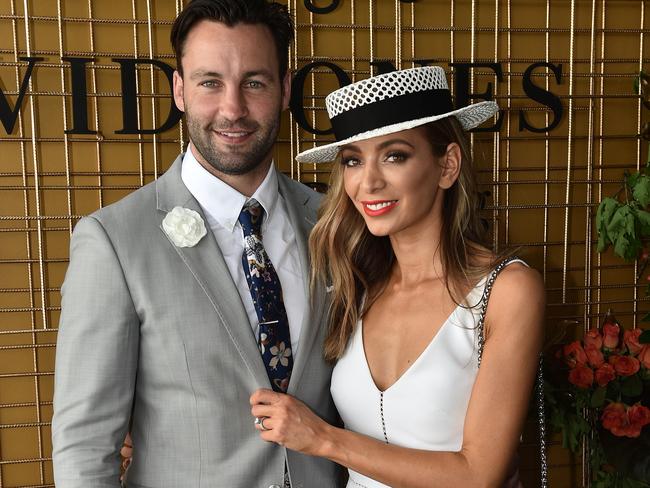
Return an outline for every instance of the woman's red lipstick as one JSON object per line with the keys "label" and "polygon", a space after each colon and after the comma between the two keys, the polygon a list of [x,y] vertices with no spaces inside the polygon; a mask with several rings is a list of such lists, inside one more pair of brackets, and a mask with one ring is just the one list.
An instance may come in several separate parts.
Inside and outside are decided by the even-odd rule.
{"label": "woman's red lipstick", "polygon": [[377,200],[373,201],[362,201],[363,208],[366,215],[371,216],[378,216],[386,214],[396,207],[397,203],[397,200]]}

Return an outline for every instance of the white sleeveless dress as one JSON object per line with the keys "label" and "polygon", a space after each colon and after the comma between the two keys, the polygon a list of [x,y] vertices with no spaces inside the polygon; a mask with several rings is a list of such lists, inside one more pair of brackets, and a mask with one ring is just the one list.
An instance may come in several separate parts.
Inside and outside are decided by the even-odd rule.
{"label": "white sleeveless dress", "polygon": [[[471,392],[478,372],[477,359],[477,337],[476,328],[480,315],[481,303],[487,276],[468,295],[466,301],[472,308],[458,306],[447,319],[421,354],[396,382],[383,392],[376,387],[369,369],[363,345],[363,328],[360,320],[351,338],[345,352],[334,368],[331,383],[331,393],[346,429],[366,435],[398,446],[435,451],[460,451],[463,439],[463,426]],[[349,469],[348,488],[385,488],[388,486]],[[524,262],[518,259],[510,262]]]}

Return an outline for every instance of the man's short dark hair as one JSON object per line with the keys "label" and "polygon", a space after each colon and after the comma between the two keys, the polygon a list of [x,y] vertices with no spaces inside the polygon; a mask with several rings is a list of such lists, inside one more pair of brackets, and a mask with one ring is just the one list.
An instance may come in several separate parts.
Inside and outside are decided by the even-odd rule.
{"label": "man's short dark hair", "polygon": [[289,45],[293,38],[294,28],[293,20],[286,6],[265,0],[192,0],[183,10],[176,19],[172,27],[170,39],[176,56],[177,70],[182,77],[183,73],[181,59],[186,38],[193,26],[202,20],[208,20],[220,22],[230,27],[240,24],[260,24],[268,27],[274,39],[279,66],[280,79],[282,80],[288,69],[288,53]]}

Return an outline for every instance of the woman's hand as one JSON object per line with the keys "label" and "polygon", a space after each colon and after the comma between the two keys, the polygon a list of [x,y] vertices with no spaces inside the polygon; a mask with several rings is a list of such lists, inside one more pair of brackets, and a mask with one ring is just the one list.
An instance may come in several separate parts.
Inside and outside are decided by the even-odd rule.
{"label": "woman's hand", "polygon": [[312,455],[319,455],[327,441],[327,436],[330,426],[310,410],[304,403],[289,395],[275,392],[268,389],[260,389],[251,394],[250,401],[252,406],[251,414],[263,422],[255,422],[255,428],[260,431],[260,436],[263,440],[276,443],[289,449]]}

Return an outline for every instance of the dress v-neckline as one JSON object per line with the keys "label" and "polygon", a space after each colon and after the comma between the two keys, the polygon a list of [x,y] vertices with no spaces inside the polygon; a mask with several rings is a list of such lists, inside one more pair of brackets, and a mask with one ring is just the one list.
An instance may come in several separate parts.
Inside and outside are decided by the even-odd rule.
{"label": "dress v-neckline", "polygon": [[[371,383],[375,390],[383,395],[395,387],[400,381],[410,373],[433,346],[436,340],[450,320],[456,315],[457,311],[462,307],[459,303],[440,326],[429,342],[409,367],[406,368],[396,380],[383,390],[378,387],[376,383],[366,355],[363,333],[363,319],[359,320],[360,337],[362,358]],[[461,303],[468,302],[470,297],[478,287],[482,286],[485,282],[485,278],[480,280],[469,292]]]}

